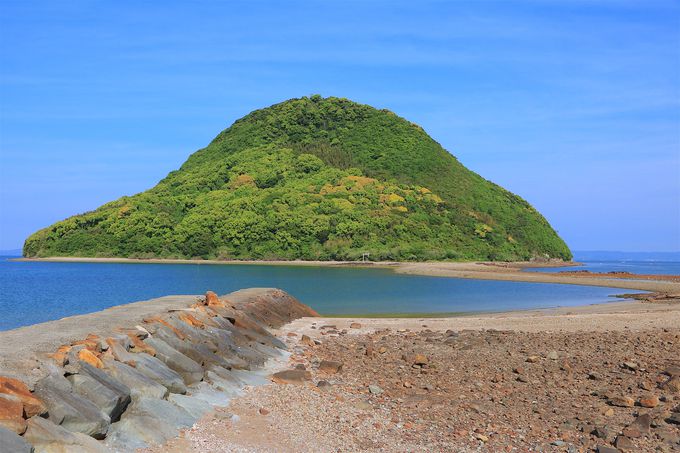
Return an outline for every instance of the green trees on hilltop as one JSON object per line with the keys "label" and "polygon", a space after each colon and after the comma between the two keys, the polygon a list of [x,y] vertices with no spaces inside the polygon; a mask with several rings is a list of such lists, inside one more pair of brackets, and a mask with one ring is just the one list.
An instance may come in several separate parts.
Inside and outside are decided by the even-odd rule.
{"label": "green trees on hilltop", "polygon": [[251,113],[217,136],[209,146],[193,154],[183,165],[150,190],[103,205],[96,210],[61,221],[28,237],[24,247],[24,256],[81,256],[243,259],[278,259],[351,260],[360,258],[363,252],[370,252],[373,260],[481,259],[514,260],[542,256],[570,259],[572,254],[543,217],[524,200],[466,169],[419,127],[387,111],[381,111],[343,99],[314,97],[288,101]]}

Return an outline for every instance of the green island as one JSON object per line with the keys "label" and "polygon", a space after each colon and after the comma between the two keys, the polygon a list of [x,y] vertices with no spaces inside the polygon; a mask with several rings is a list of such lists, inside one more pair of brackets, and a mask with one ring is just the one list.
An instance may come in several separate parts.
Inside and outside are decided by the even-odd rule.
{"label": "green island", "polygon": [[192,154],[184,164],[147,191],[115,200],[93,211],[71,217],[36,232],[24,242],[24,257],[74,256],[91,257],[313,260],[358,260],[367,252],[372,260],[422,261],[427,260],[527,260],[535,257],[571,260],[571,251],[543,216],[525,200],[467,169],[417,125],[391,112],[341,98],[314,96],[289,100],[248,114],[218,135],[208,146]]}

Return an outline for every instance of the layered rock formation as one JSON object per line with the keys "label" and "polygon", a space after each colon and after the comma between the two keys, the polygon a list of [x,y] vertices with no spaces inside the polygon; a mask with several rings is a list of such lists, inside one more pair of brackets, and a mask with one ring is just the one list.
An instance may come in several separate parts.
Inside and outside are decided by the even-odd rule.
{"label": "layered rock formation", "polygon": [[275,328],[301,316],[318,316],[315,312],[280,289],[256,289],[237,292],[221,298],[211,292],[187,308],[177,308],[145,318],[141,324],[120,327],[103,335],[92,333],[85,338],[62,345],[50,354],[50,361],[41,364],[41,377],[29,387],[22,380],[0,375],[0,451],[52,452],[75,451],[84,452],[129,451],[162,442],[177,435],[181,428],[189,427],[214,406],[223,406],[245,386],[267,382],[268,374],[265,364],[270,360],[287,356],[285,344],[271,334],[267,328]]}

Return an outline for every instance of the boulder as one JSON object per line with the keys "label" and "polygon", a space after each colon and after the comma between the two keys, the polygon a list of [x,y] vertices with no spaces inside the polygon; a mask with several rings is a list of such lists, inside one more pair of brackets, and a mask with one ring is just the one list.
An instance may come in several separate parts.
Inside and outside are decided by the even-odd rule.
{"label": "boulder", "polygon": [[0,453],[33,453],[34,449],[31,445],[27,443],[25,439],[17,434],[13,431],[0,426]]}
{"label": "boulder", "polygon": [[87,349],[83,349],[78,352],[78,359],[91,365],[97,368],[102,368],[103,366],[102,362],[94,353]]}
{"label": "boulder", "polygon": [[163,398],[167,396],[168,392],[166,387],[154,381],[134,368],[120,362],[110,359],[105,359],[103,362],[106,370],[112,377],[129,388],[132,400],[140,397]]}
{"label": "boulder", "polygon": [[[259,371],[239,370],[230,370],[230,374],[242,382],[246,385],[253,386],[257,386],[264,385],[269,383],[268,376],[267,372],[263,370]],[[303,371],[309,380],[312,374],[307,371]],[[299,371],[297,370],[290,370],[293,371]]]}
{"label": "boulder", "polygon": [[207,371],[205,377],[205,381],[218,390],[219,390],[231,397],[235,396],[239,393],[242,386],[238,380],[233,380],[228,378],[224,378],[213,371]]}
{"label": "boulder", "polygon": [[191,396],[176,394],[169,394],[168,400],[184,410],[197,420],[212,409],[211,405],[205,401]]}
{"label": "boulder", "polygon": [[179,429],[192,426],[198,418],[182,408],[166,400],[141,397],[132,403],[119,422],[113,424],[109,435],[105,443],[112,448],[127,451],[132,451],[136,449],[162,443],[179,434]]}
{"label": "boulder", "polygon": [[[103,370],[94,367],[81,361],[79,369],[79,374],[88,376],[94,379],[111,391],[117,395],[118,401],[118,406],[121,410],[121,412],[125,409],[131,400],[131,392],[130,388]],[[111,414],[112,420],[117,420],[120,414],[115,411]]]}
{"label": "boulder", "polygon": [[151,337],[143,340],[156,350],[156,357],[162,361],[170,368],[177,372],[184,380],[186,384],[192,384],[201,381],[203,377],[204,371],[203,367],[193,360],[161,340],[156,338]]}
{"label": "boulder", "polygon": [[129,406],[123,417],[124,418],[130,415],[146,416],[159,418],[177,428],[183,428],[190,427],[199,419],[187,411],[170,401],[161,399],[149,398],[139,398]]}
{"label": "boulder", "polygon": [[94,378],[87,374],[73,374],[66,378],[71,382],[74,392],[95,404],[103,413],[107,414],[112,421],[118,420],[130,401],[130,395],[121,395]]}
{"label": "boulder", "polygon": [[134,415],[130,415],[113,424],[107,437],[104,442],[106,446],[115,451],[127,452],[131,452],[154,445],[162,444],[177,435],[179,431],[164,421],[156,417]]}
{"label": "boulder", "polygon": [[172,393],[178,393],[182,394],[186,393],[186,386],[181,376],[176,372],[168,367],[164,362],[157,358],[144,353],[136,354],[137,361],[136,370],[164,386]]}
{"label": "boulder", "polygon": [[71,385],[67,379],[62,376],[51,374],[36,383],[36,394],[47,404],[49,420],[71,431],[82,433],[97,438],[102,438],[106,435],[110,422],[110,417],[104,413],[91,401],[72,391]]}
{"label": "boulder", "polygon": [[19,380],[7,377],[0,377],[0,394],[8,394],[16,396],[21,400],[27,417],[44,414],[47,410],[47,408],[43,401],[33,395],[25,384]]}
{"label": "boulder", "polygon": [[230,404],[231,397],[222,391],[216,389],[208,383],[204,381],[189,386],[187,395],[202,401],[213,407],[224,407]]}
{"label": "boulder", "polygon": [[129,337],[125,336],[124,339],[120,337],[110,337],[106,339],[106,343],[107,343],[109,347],[109,351],[115,359],[118,361],[134,367],[136,364],[136,355],[128,352],[128,346],[130,343]]}
{"label": "boulder", "polygon": [[3,427],[17,434],[22,434],[26,429],[26,422],[23,417],[24,409],[20,398],[14,395],[6,394],[0,394],[0,427]]}
{"label": "boulder", "polygon": [[24,435],[24,439],[35,447],[35,451],[39,453],[69,453],[73,452],[84,453],[111,453],[104,446],[89,436],[71,431],[55,424],[49,420],[39,417],[33,417],[27,422],[28,428]]}
{"label": "boulder", "polygon": [[205,367],[210,364],[214,364],[226,367],[230,366],[228,361],[214,353],[206,344],[201,342],[199,335],[193,343],[187,340],[180,340],[167,329],[161,328],[156,333],[155,338],[161,340],[166,343],[171,347],[190,358],[198,364]]}

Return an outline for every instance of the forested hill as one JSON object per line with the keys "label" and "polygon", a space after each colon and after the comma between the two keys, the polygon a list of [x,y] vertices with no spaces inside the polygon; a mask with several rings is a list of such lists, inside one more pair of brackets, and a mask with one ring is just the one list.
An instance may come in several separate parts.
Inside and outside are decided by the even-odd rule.
{"label": "forested hill", "polygon": [[571,252],[541,214],[521,198],[468,170],[417,125],[389,112],[339,98],[315,96],[289,100],[248,114],[218,135],[208,146],[192,154],[179,170],[172,172],[150,190],[105,204],[98,209],[60,221],[29,236],[22,250],[27,257],[66,256],[96,257],[353,260],[368,252],[373,260],[521,260],[536,257],[571,259]]}

